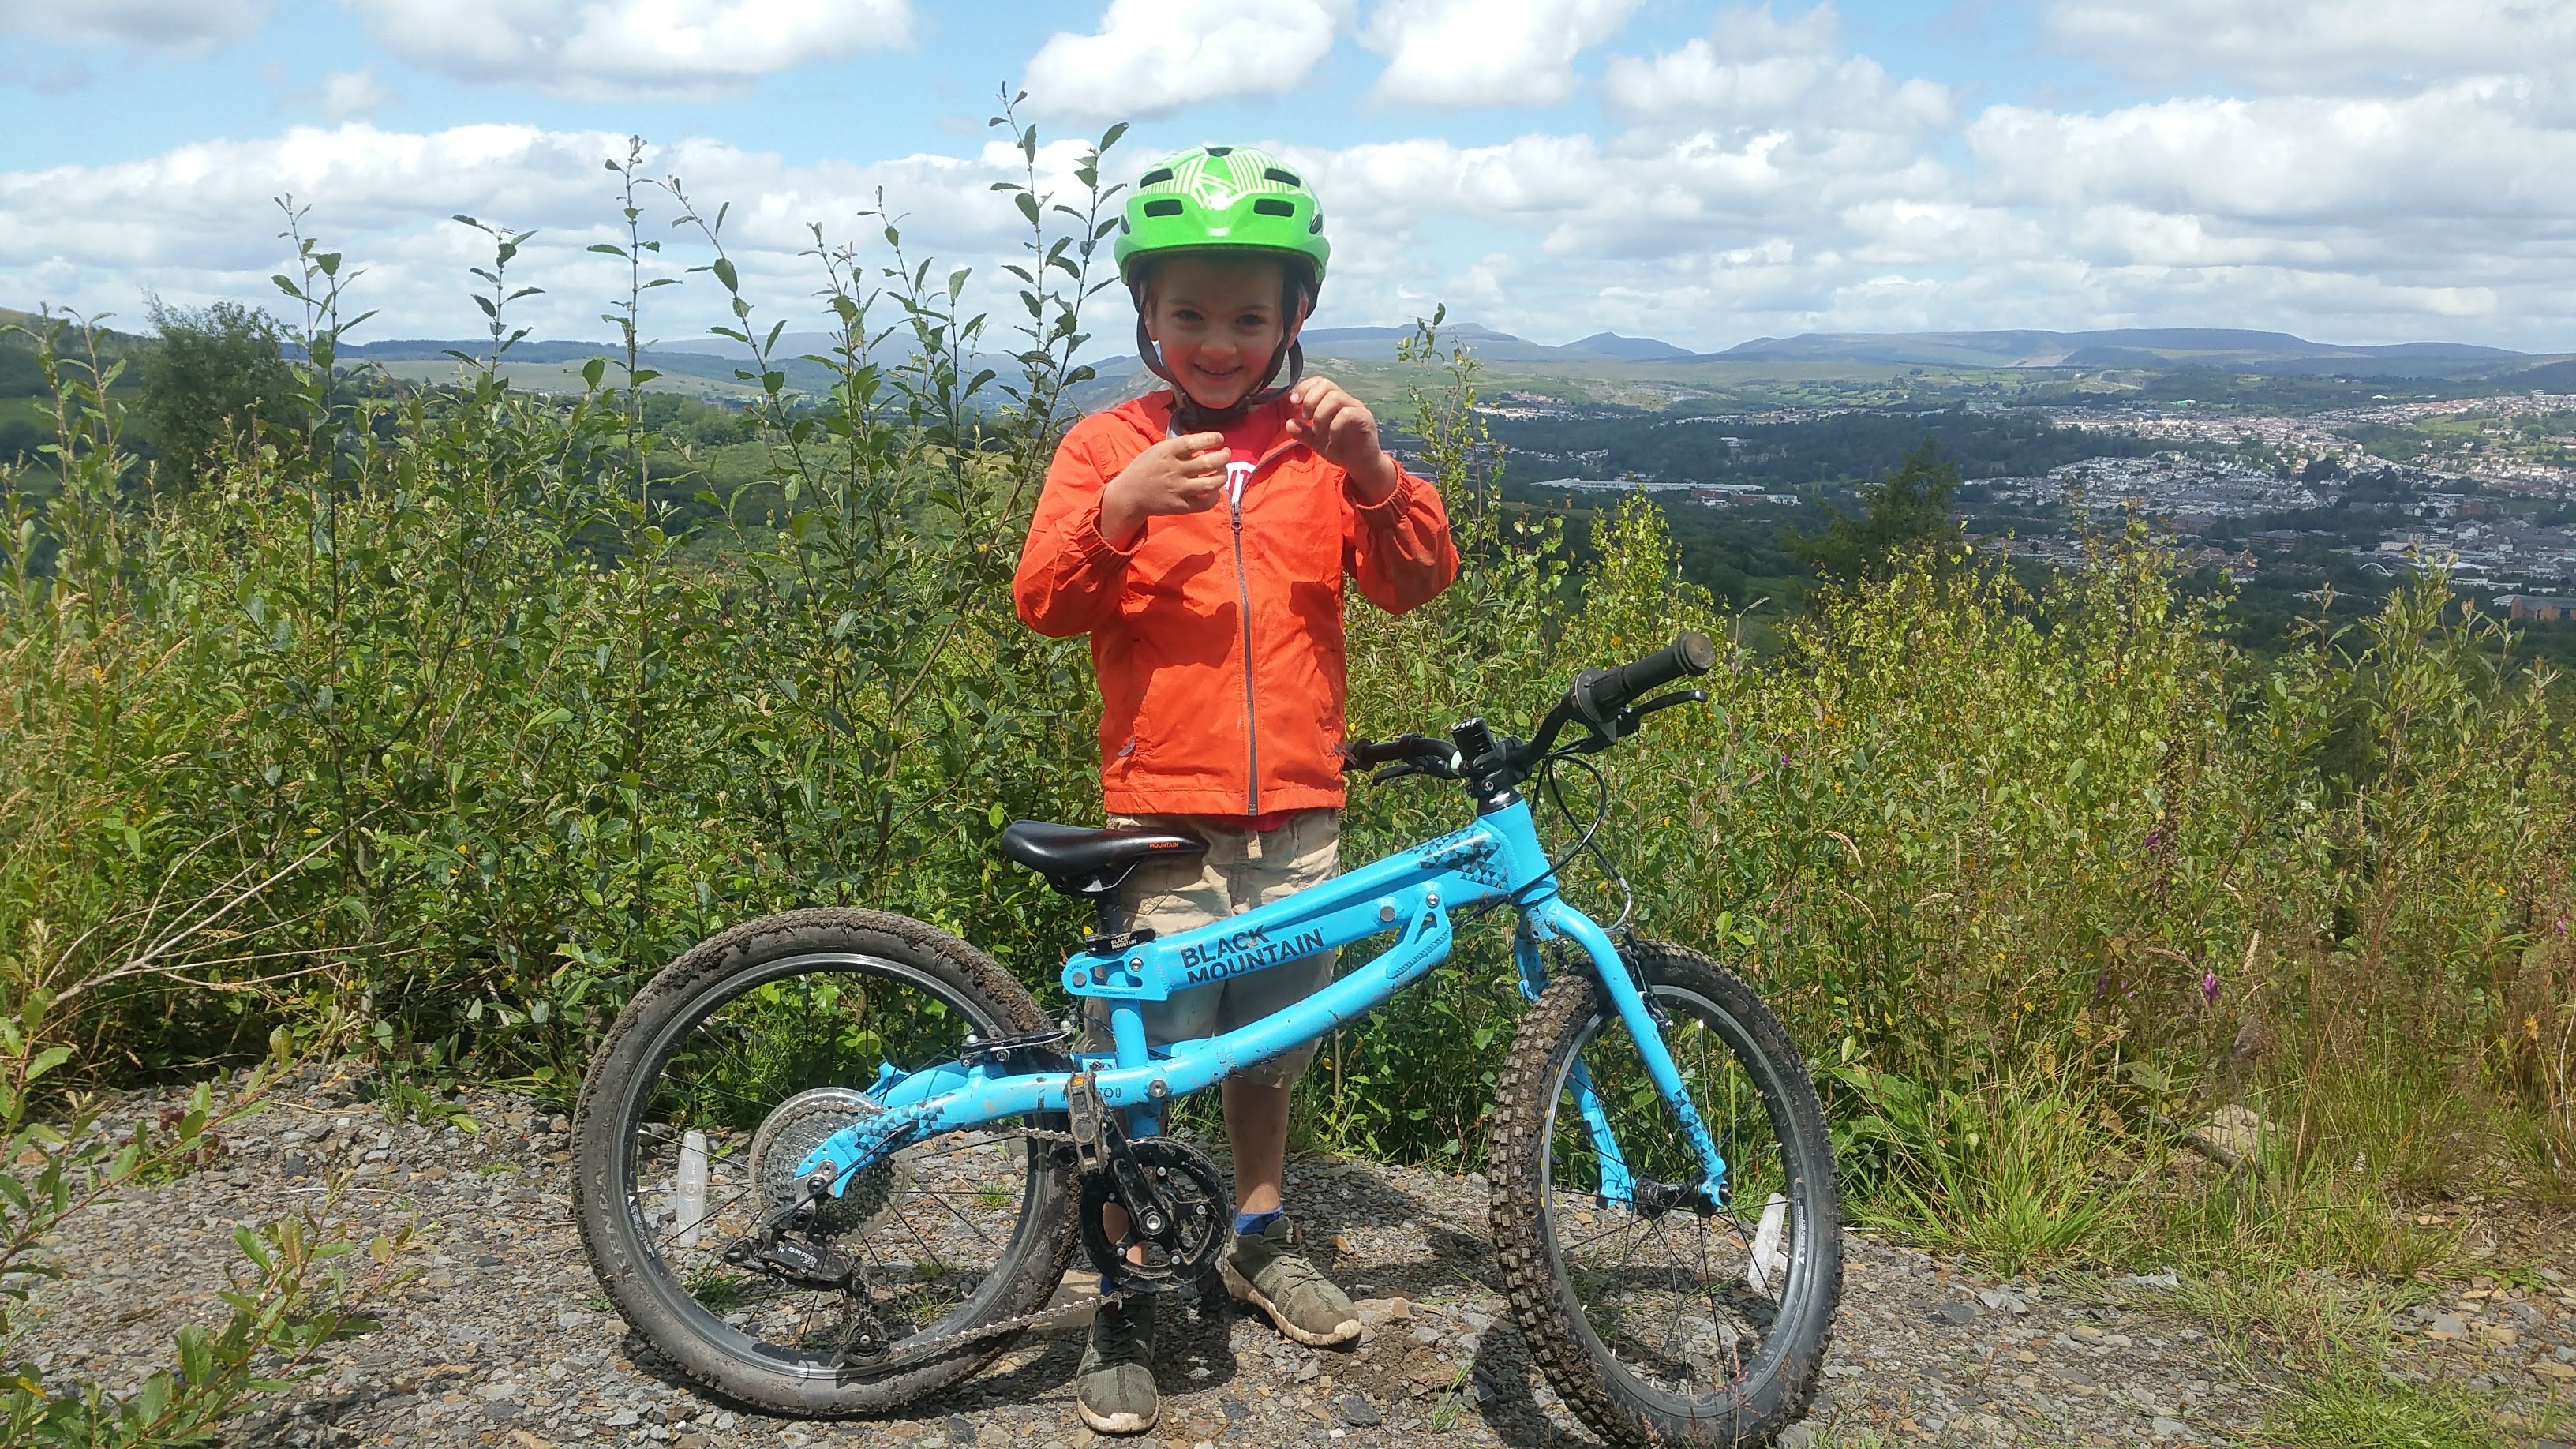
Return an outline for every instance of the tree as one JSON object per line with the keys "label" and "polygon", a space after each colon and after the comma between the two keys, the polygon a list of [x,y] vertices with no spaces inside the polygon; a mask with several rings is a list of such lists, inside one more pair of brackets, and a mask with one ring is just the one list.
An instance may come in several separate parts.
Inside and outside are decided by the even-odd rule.
{"label": "tree", "polygon": [[1864,512],[1857,518],[1828,507],[1829,523],[1820,535],[1790,531],[1785,538],[1792,555],[1815,572],[1825,586],[1847,588],[1889,576],[1898,557],[1957,540],[1958,530],[1949,508],[1960,481],[1956,468],[1940,458],[1936,443],[1928,436],[1892,470],[1858,489]]}
{"label": "tree", "polygon": [[140,414],[167,470],[184,483],[201,476],[235,434],[290,429],[301,421],[297,379],[282,355],[280,326],[263,311],[225,301],[199,309],[169,309],[155,296],[149,312],[159,338],[144,357]]}

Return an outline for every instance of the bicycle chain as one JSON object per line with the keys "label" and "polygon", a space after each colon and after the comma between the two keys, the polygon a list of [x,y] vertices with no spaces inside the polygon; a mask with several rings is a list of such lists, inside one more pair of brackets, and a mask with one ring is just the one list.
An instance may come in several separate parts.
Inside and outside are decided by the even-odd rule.
{"label": "bicycle chain", "polygon": [[[1178,1296],[1178,1289],[1159,1293],[1129,1289],[951,1332],[908,1344],[904,1349],[874,1360],[845,1362],[844,1366],[872,1375],[935,1360],[967,1344],[1008,1334],[1070,1326],[1100,1309],[1155,1296]],[[1031,1128],[1014,1129],[1031,1140],[1080,1147],[1075,1134]]]}

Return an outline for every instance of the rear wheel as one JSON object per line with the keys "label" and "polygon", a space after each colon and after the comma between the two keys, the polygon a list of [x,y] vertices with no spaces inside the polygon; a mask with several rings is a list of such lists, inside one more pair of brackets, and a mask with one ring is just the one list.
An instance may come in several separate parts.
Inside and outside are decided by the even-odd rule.
{"label": "rear wheel", "polygon": [[[580,1234],[602,1284],[630,1324],[690,1378],[737,1399],[784,1414],[839,1415],[892,1408],[968,1375],[1008,1347],[1007,1335],[979,1339],[879,1376],[834,1365],[854,1321],[848,1296],[727,1259],[770,1213],[798,1198],[797,1163],[826,1136],[883,1108],[868,1094],[889,1068],[902,1073],[956,1058],[971,1040],[1041,1031],[1047,1025],[1027,992],[980,952],[919,922],[874,912],[814,909],[749,922],[700,945],[660,974],[624,1011],[595,1059],[580,1100],[574,1164]],[[923,1141],[859,1176],[817,1218],[832,1247],[857,1260],[870,1290],[869,1312],[893,1337],[891,1362],[901,1363],[935,1338],[1038,1310],[1051,1294],[1071,1253],[1074,1193],[1045,1147],[1017,1129],[1061,1124],[1003,1122]]]}
{"label": "rear wheel", "polygon": [[[1587,1425],[1617,1444],[1763,1445],[1803,1415],[1817,1388],[1840,1291],[1841,1204],[1823,1114],[1801,1060],[1774,1016],[1742,982],[1707,957],[1666,943],[1633,942],[1627,955],[1670,1022],[1661,1031],[1691,1098],[1728,1163],[1729,1202],[1704,1215],[1678,1198],[1701,1179],[1698,1160],[1678,1120],[1649,1081],[1624,1024],[1587,968],[1561,971],[1523,1022],[1509,1057],[1494,1129],[1492,1231],[1518,1323],[1551,1384]],[[1586,1081],[1623,1160],[1606,1165],[1582,1109]],[[1622,1166],[1634,1186],[1619,1190]]]}

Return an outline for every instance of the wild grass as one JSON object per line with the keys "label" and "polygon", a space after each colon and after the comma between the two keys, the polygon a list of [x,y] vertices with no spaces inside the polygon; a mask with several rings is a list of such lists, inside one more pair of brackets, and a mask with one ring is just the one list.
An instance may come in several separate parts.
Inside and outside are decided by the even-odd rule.
{"label": "wild grass", "polygon": [[2240,1372],[2274,1375],[2283,1389],[2265,1424],[2273,1441],[2306,1449],[2470,1449],[2529,1438],[2548,1425],[2530,1423],[2496,1395],[2455,1379],[2422,1376],[2422,1366],[2392,1360],[2389,1324],[2395,1311],[2425,1296],[2420,1286],[2288,1266],[2279,1261],[2249,1260],[2238,1268],[2196,1275],[2185,1283],[2183,1303],[2222,1329],[2221,1345],[2238,1355]]}
{"label": "wild grass", "polygon": [[1844,1117],[1844,1157],[1875,1169],[1852,1206],[1855,1219],[1864,1225],[1896,1232],[2007,1277],[2038,1266],[2121,1263],[2134,1254],[2142,1218],[2143,1165],[2116,1152],[2117,1133],[2104,1120],[2109,1111],[2094,1088],[2026,1073],[1928,1092],[1903,1078],[1853,1065],[1833,1073],[1869,1110]]}
{"label": "wild grass", "polygon": [[2512,1439],[2490,1398],[2454,1384],[2421,1385],[2399,1382],[2357,1368],[2298,1384],[2291,1403],[2270,1418],[2269,1428],[2281,1442],[2303,1449],[2488,1449]]}

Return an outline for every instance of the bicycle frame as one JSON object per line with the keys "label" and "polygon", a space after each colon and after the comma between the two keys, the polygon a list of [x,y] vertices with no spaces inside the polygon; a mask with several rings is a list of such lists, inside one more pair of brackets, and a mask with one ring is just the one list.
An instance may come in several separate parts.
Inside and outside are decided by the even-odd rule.
{"label": "bicycle frame", "polygon": [[[1684,1088],[1652,1010],[1604,929],[1559,896],[1526,799],[1515,794],[1464,828],[1237,916],[1104,955],[1076,953],[1065,964],[1062,984],[1075,997],[1108,1001],[1113,1051],[1077,1055],[1108,1107],[1125,1110],[1131,1134],[1157,1133],[1163,1105],[1355,1021],[1448,959],[1454,939],[1453,912],[1492,902],[1518,901],[1515,959],[1523,993],[1534,1000],[1547,982],[1538,944],[1561,937],[1580,949],[1639,1051],[1644,1068],[1699,1153],[1706,1202],[1724,1203],[1726,1162]],[[1012,1072],[990,1062],[958,1060],[903,1074],[886,1064],[867,1093],[885,1108],[823,1141],[799,1166],[800,1177],[831,1170],[835,1195],[856,1175],[904,1146],[945,1133],[1023,1115],[1065,1113],[1072,1072]],[[1152,1047],[1145,1039],[1138,1003],[1385,935],[1395,939],[1383,952],[1305,999],[1228,1033]],[[1570,1085],[1601,1162],[1604,1201],[1629,1206],[1632,1189],[1623,1156],[1579,1060]]]}

